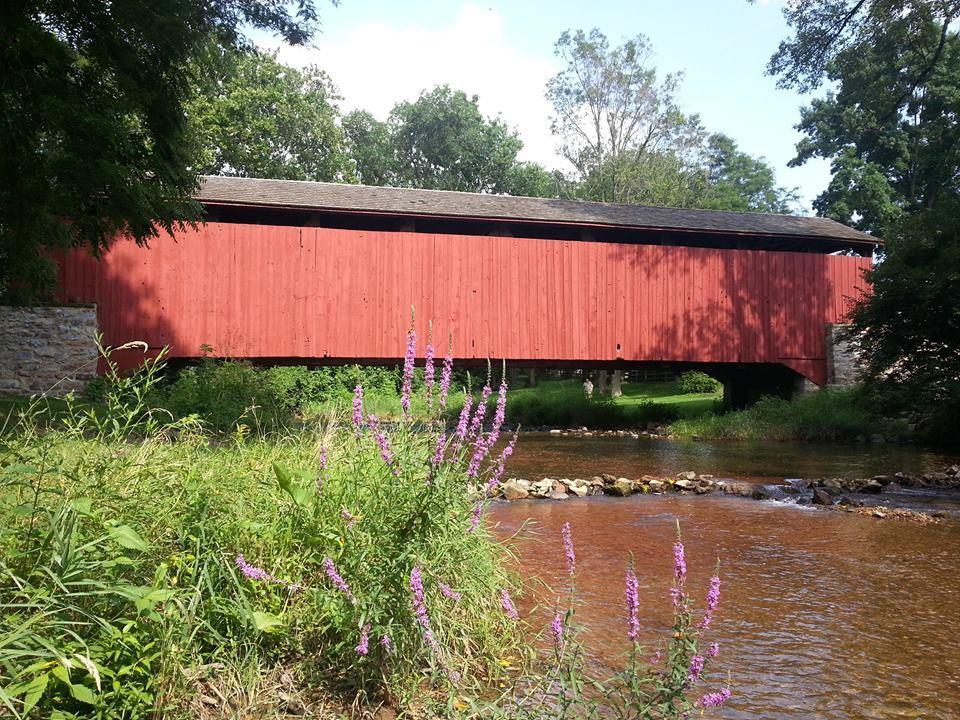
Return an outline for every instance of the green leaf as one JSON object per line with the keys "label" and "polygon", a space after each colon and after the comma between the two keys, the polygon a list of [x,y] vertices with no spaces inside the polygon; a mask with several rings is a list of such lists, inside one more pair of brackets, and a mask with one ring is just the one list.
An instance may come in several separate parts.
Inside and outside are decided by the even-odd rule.
{"label": "green leaf", "polygon": [[74,698],[87,704],[94,705],[96,704],[96,699],[92,690],[85,685],[75,684],[70,686],[71,692]]}
{"label": "green leaf", "polygon": [[118,525],[120,526],[111,527],[108,531],[111,538],[121,546],[127,549],[139,551],[145,551],[149,548],[149,544],[129,525]]}
{"label": "green leaf", "polygon": [[257,630],[263,632],[270,632],[274,629],[284,625],[283,621],[275,615],[267,612],[252,611],[252,620]]}
{"label": "green leaf", "polygon": [[49,682],[49,673],[44,673],[35,677],[28,685],[26,694],[23,701],[23,714],[25,715],[29,713],[41,698]]}
{"label": "green leaf", "polygon": [[81,498],[77,498],[71,501],[70,505],[74,511],[81,515],[90,516],[92,513],[92,498],[82,497]]}
{"label": "green leaf", "polygon": [[289,494],[296,504],[305,507],[309,505],[314,493],[314,485],[309,479],[300,474],[292,472],[277,463],[273,463],[273,468],[277,478],[278,484],[281,488]]}

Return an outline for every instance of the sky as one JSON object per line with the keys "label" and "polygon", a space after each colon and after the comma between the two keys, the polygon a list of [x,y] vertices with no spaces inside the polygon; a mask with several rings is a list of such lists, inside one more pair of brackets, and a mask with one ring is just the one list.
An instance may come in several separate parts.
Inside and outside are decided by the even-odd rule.
{"label": "sky", "polygon": [[789,32],[781,14],[782,0],[572,0],[341,0],[339,7],[321,2],[322,28],[310,47],[292,47],[261,38],[261,45],[278,50],[280,61],[296,66],[317,65],[330,75],[342,96],[342,110],[365,109],[384,120],[396,101],[415,99],[421,91],[444,83],[478,97],[482,112],[500,117],[518,132],[525,145],[520,159],[536,161],[550,168],[570,169],[558,154],[549,127],[550,106],[544,96],[546,81],[561,68],[552,48],[563,30],[599,28],[614,45],[641,33],[648,37],[654,50],[652,61],[659,72],[684,72],[679,98],[685,112],[699,114],[707,130],[731,135],[745,152],[766,158],[776,169],[779,184],[799,190],[803,210],[809,213],[812,200],[825,188],[830,176],[826,161],[812,161],[799,168],[787,168],[800,134],[795,130],[800,108],[811,99],[776,87],[775,79],[764,74],[766,61]]}

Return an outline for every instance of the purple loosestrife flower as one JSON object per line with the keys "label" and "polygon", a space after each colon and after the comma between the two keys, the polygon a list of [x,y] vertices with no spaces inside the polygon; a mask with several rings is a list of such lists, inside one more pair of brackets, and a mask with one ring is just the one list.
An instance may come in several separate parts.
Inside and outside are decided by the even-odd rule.
{"label": "purple loosestrife flower", "polygon": [[467,471],[468,478],[476,478],[479,473],[479,469],[482,462],[488,452],[488,446],[482,436],[478,436],[473,447],[473,453]]}
{"label": "purple loosestrife flower", "polygon": [[387,654],[392,654],[394,649],[394,645],[390,636],[385,634],[386,635],[381,636],[380,641],[381,646]]}
{"label": "purple loosestrife flower", "polygon": [[707,653],[707,657],[712,658],[716,657],[719,652],[719,643],[714,642],[710,644]]}
{"label": "purple loosestrife flower", "polygon": [[507,385],[505,379],[501,379],[501,381],[498,392],[498,398],[491,430],[487,438],[487,447],[492,449],[499,438],[499,435],[505,419],[505,409],[507,397]]}
{"label": "purple loosestrife flower", "polygon": [[442,648],[433,633],[427,608],[421,568],[417,565],[411,570],[410,585],[413,597],[412,601],[414,613],[418,623],[421,627],[423,639],[448,676],[454,681],[459,676],[447,666],[443,658]]}
{"label": "purple loosestrife flower", "polygon": [[358,655],[363,656],[367,656],[369,649],[369,635],[370,625],[368,624],[362,628],[359,642],[355,649]]}
{"label": "purple loosestrife flower", "polygon": [[702,629],[708,629],[712,621],[714,611],[718,607],[720,596],[720,578],[716,575],[711,577],[709,589],[706,598],[706,608],[703,616],[697,626]]}
{"label": "purple loosestrife flower", "polygon": [[469,418],[472,404],[472,395],[466,394],[464,398],[464,404],[461,410],[455,432],[455,451],[456,453],[467,434]]}
{"label": "purple loosestrife flower", "polygon": [[460,600],[462,596],[461,593],[454,590],[448,585],[442,582],[438,582],[438,586],[443,596],[456,602]]}
{"label": "purple loosestrife flower", "polygon": [[412,328],[407,335],[407,344],[403,368],[401,396],[401,406],[404,420],[409,420],[411,416],[410,413],[410,407],[416,348],[416,333]]}
{"label": "purple loosestrife flower", "polygon": [[555,648],[558,655],[562,653],[565,645],[563,620],[562,615],[558,609],[551,623],[551,630],[553,635]]}
{"label": "purple loosestrife flower", "polygon": [[492,388],[488,382],[483,388],[471,422],[468,437],[475,437],[479,440],[480,433],[482,432],[483,423],[487,408],[487,404],[492,393]]}
{"label": "purple loosestrife flower", "polygon": [[359,436],[363,427],[363,402],[364,394],[362,386],[359,384],[354,387],[352,424],[355,434]]}
{"label": "purple loosestrife flower", "polygon": [[507,590],[503,589],[500,596],[502,606],[506,614],[510,619],[517,620],[519,619],[519,614]]}
{"label": "purple loosestrife flower", "polygon": [[678,540],[673,547],[674,555],[675,577],[679,583],[683,583],[687,572],[687,568],[685,558],[685,551],[682,542]]}
{"label": "purple loosestrife flower", "polygon": [[691,659],[689,669],[688,679],[690,683],[696,683],[699,679],[705,664],[705,658],[700,655],[694,655]]}
{"label": "purple loosestrife flower", "polygon": [[569,522],[565,522],[561,531],[568,573],[572,578],[575,574],[575,557],[571,526]]}
{"label": "purple loosestrife flower", "polygon": [[393,467],[394,457],[388,437],[379,424],[379,420],[375,414],[368,416],[368,423],[374,436],[375,441],[377,444],[382,458],[385,464],[391,467],[395,476],[398,471]]}
{"label": "purple loosestrife flower", "polygon": [[444,359],[441,374],[439,386],[439,405],[441,409],[445,409],[452,378],[453,359],[452,355],[448,352]]}
{"label": "purple loosestrife flower", "polygon": [[435,468],[439,467],[442,463],[444,458],[446,441],[446,434],[441,431],[438,435],[437,442],[434,454],[431,460],[431,465]]}
{"label": "purple loosestrife flower", "polygon": [[325,558],[322,563],[326,575],[333,585],[341,592],[351,600],[351,602],[356,603],[356,600],[349,586],[343,578],[338,572],[333,560],[329,558]]}
{"label": "purple loosestrife flower", "polygon": [[468,534],[473,534],[477,529],[481,521],[484,504],[480,499],[474,505],[471,514],[471,521],[468,530]]}
{"label": "purple loosestrife flower", "polygon": [[352,514],[346,507],[342,507],[340,513],[342,519],[346,521],[346,528],[351,529],[357,521],[357,517]]}
{"label": "purple loosestrife flower", "polygon": [[729,688],[724,688],[717,692],[708,693],[702,696],[696,703],[700,708],[710,708],[719,707],[725,703],[730,698],[732,693]]}
{"label": "purple loosestrife flower", "polygon": [[242,554],[236,555],[236,563],[243,575],[252,580],[273,582],[274,578],[260,567],[254,566],[248,563]]}
{"label": "purple loosestrife flower", "polygon": [[638,581],[634,568],[631,564],[627,571],[625,584],[626,588],[625,592],[628,617],[628,631],[627,636],[629,640],[634,641],[638,639],[640,629],[638,615],[639,606]]}
{"label": "purple loosestrife flower", "polygon": [[427,392],[428,401],[432,406],[432,403],[435,381],[434,348],[431,342],[427,342],[425,350],[424,381]]}
{"label": "purple loosestrife flower", "polygon": [[505,470],[505,466],[507,461],[513,452],[516,441],[516,434],[510,442],[501,452],[494,469],[487,481],[486,488],[488,494],[492,494],[498,485]]}

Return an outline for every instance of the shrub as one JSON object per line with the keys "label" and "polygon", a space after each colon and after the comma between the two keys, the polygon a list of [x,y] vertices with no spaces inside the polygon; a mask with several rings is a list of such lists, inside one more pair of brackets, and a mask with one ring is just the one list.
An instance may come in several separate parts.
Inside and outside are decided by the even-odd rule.
{"label": "shrub", "polygon": [[723,388],[722,384],[718,381],[705,373],[698,371],[689,371],[681,374],[678,380],[678,388],[682,394],[711,394],[721,392]]}

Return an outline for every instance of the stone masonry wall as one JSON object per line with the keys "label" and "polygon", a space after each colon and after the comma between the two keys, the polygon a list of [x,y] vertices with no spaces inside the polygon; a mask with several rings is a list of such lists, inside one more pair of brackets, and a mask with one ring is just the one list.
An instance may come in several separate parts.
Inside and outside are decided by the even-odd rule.
{"label": "stone masonry wall", "polygon": [[27,395],[44,392],[57,396],[81,389],[97,375],[97,353],[95,338],[97,330],[96,311],[94,306],[24,307],[0,306],[0,395]]}
{"label": "stone masonry wall", "polygon": [[827,370],[827,385],[833,387],[846,387],[856,383],[859,366],[859,358],[857,354],[847,341],[840,338],[840,332],[847,325],[839,324],[828,324],[826,330]]}

